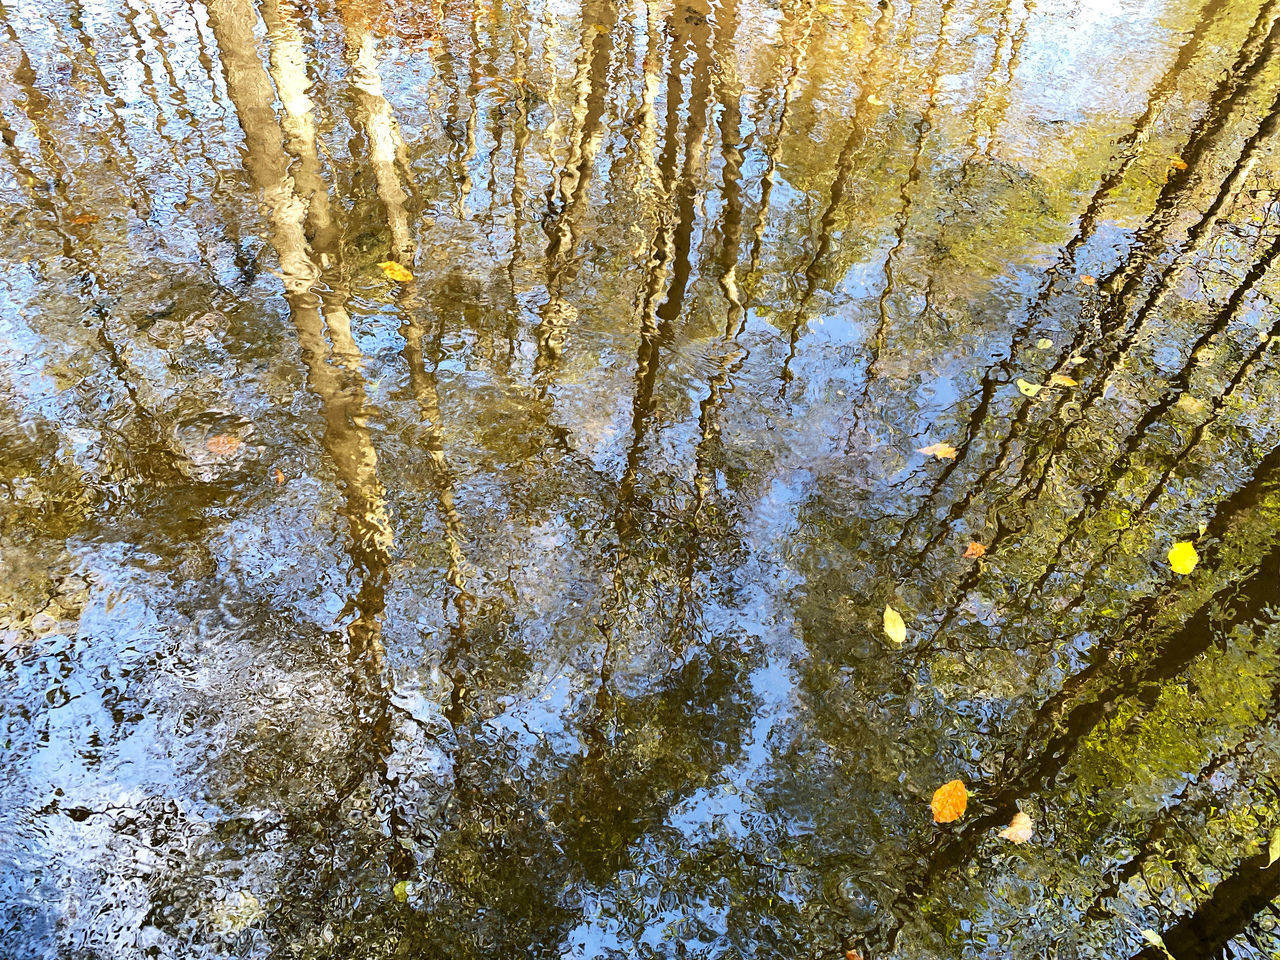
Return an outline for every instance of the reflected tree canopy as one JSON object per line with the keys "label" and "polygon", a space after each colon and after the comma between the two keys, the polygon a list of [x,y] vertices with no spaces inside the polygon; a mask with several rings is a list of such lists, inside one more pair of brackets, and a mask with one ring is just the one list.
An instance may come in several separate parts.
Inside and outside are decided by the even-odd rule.
{"label": "reflected tree canopy", "polygon": [[[582,1],[572,4],[362,0],[0,0],[0,788],[0,954],[18,959],[495,957],[1258,958],[1279,956],[1280,848],[1280,279],[1280,0]],[[956,778],[969,789],[964,817],[933,823],[932,792]],[[1174,573],[1166,556],[1176,542],[1195,544],[1195,569]],[[1019,811],[1035,825],[1026,844],[999,836]],[[903,644],[882,630],[887,605],[906,620]]]}

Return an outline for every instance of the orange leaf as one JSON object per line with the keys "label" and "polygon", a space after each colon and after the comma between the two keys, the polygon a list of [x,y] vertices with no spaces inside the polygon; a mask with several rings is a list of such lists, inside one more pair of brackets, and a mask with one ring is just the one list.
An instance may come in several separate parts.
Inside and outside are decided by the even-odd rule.
{"label": "orange leaf", "polygon": [[934,821],[938,823],[950,823],[963,815],[967,806],[967,790],[964,783],[957,779],[944,784],[935,791],[932,797],[931,805]]}
{"label": "orange leaf", "polygon": [[1079,382],[1073,378],[1057,373],[1050,375],[1049,382],[1052,385],[1071,387],[1079,386]]}
{"label": "orange leaf", "polygon": [[1096,278],[1091,275],[1085,274],[1080,279],[1080,283],[1085,285],[1092,286],[1096,284]]}
{"label": "orange leaf", "polygon": [[216,434],[206,439],[205,446],[210,452],[219,456],[229,456],[235,454],[243,444],[243,441],[236,437],[226,434]]}
{"label": "orange leaf", "polygon": [[1178,158],[1170,158],[1169,162],[1169,166],[1175,170],[1184,171],[1189,167],[1186,162]]}
{"label": "orange leaf", "polygon": [[933,456],[939,459],[955,459],[958,450],[952,445],[945,443],[936,443],[920,449],[916,452],[929,456]]}
{"label": "orange leaf", "polygon": [[274,472],[273,476],[277,485],[285,484],[286,478],[282,471],[277,468]]}
{"label": "orange leaf", "polygon": [[979,558],[985,555],[987,551],[987,547],[978,542],[971,541],[962,558],[969,559]]}
{"label": "orange leaf", "polygon": [[1018,811],[1013,817],[1009,825],[999,832],[999,836],[1016,844],[1026,843],[1031,837],[1033,832],[1033,823],[1030,817],[1022,811]]}
{"label": "orange leaf", "polygon": [[84,225],[96,223],[101,219],[97,215],[87,214],[80,214],[72,218],[70,222],[74,225]]}
{"label": "orange leaf", "polygon": [[845,960],[863,960],[862,956],[857,950],[850,949],[845,952]]}

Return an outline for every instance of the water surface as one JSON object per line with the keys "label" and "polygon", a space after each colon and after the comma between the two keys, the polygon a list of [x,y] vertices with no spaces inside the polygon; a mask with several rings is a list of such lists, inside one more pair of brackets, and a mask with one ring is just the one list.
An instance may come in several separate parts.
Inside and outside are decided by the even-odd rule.
{"label": "water surface", "polygon": [[[0,18],[0,954],[7,958],[844,958],[1260,958],[1280,955],[1271,837],[1280,825],[1280,450],[1278,318],[1280,29],[1279,0],[637,0],[384,3],[377,0],[5,0]],[[953,778],[970,790],[964,817],[935,825],[929,798]],[[1171,571],[1167,551],[1188,540],[1200,559],[1189,575]],[[1022,845],[998,835],[1020,810],[1035,826]],[[904,616],[905,642],[885,636],[886,605]]]}

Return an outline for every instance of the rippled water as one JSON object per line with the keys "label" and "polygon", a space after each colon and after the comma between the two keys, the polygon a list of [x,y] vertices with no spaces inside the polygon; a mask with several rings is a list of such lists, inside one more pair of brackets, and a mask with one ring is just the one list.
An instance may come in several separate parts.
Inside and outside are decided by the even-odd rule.
{"label": "rippled water", "polygon": [[[1279,957],[1280,833],[1280,359],[1278,355],[1280,0],[580,1],[576,4],[269,0],[4,0],[0,48],[0,956],[13,959],[610,957],[1125,958]],[[929,799],[953,778],[970,792],[962,818],[935,825]],[[1189,540],[1198,554],[1190,574],[1170,570],[1169,548]],[[1019,810],[1034,822],[1025,844],[999,836]],[[882,627],[887,605],[906,621],[900,645]]]}

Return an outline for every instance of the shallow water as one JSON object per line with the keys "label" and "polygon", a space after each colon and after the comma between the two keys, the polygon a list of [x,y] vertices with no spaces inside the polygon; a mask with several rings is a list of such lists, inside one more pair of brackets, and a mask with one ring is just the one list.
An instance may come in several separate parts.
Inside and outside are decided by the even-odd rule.
{"label": "shallow water", "polygon": [[[1277,295],[1279,0],[923,0],[913,3],[580,0],[580,4],[251,0],[5,1],[0,16],[0,950],[3,958],[766,957],[1277,957],[1280,833],[1280,436]],[[969,789],[963,817],[935,825],[929,798],[953,778]],[[1198,565],[1176,574],[1166,556],[1176,541],[1194,542]],[[1019,810],[1034,822],[1025,844],[999,836]],[[905,619],[904,643],[885,635],[886,605]]]}

